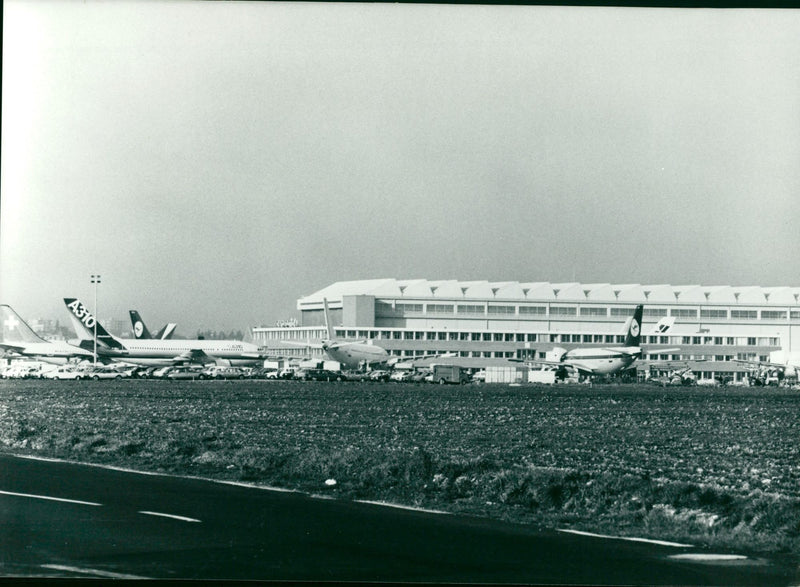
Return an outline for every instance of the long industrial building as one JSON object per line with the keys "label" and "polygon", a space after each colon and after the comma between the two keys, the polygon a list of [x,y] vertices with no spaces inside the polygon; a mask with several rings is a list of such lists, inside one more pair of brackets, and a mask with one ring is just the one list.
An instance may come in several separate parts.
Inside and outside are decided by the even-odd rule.
{"label": "long industrial building", "polygon": [[[613,345],[623,343],[623,326],[637,304],[644,304],[643,344],[646,359],[686,361],[704,378],[725,377],[741,382],[748,368],[735,359],[766,361],[778,351],[794,354],[800,349],[800,287],[687,286],[595,283],[579,283],[400,280],[388,278],[335,283],[298,300],[299,322],[252,329],[255,341],[276,352],[297,353],[297,348],[281,341],[316,342],[328,337],[324,325],[323,299],[327,300],[337,338],[370,339],[392,354],[408,358],[433,353],[455,353],[462,366],[475,368],[508,363],[509,359],[542,358],[555,347],[570,349],[583,346]],[[670,316],[676,320],[668,332],[662,335],[651,333],[659,319]],[[680,347],[680,352],[659,353],[659,349]]]}

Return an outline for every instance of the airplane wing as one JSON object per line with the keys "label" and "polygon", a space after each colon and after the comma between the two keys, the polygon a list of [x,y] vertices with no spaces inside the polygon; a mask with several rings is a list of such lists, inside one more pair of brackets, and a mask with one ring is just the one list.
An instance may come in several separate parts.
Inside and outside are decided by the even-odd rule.
{"label": "airplane wing", "polygon": [[217,362],[217,359],[209,355],[204,351],[200,349],[191,349],[181,354],[176,356],[172,360],[177,364],[187,362],[204,364],[213,362]]}
{"label": "airplane wing", "polygon": [[733,359],[733,362],[740,363],[757,367],[762,367],[778,369],[785,370],[789,365],[782,363],[775,363],[767,361],[762,361],[739,359]]}
{"label": "airplane wing", "polygon": [[458,356],[453,352],[448,353],[433,354],[425,355],[421,355],[410,357],[393,356],[385,363],[389,366],[393,366],[398,363],[413,362],[423,360],[438,358],[445,358]]}
{"label": "airplane wing", "polygon": [[0,343],[0,348],[1,348],[7,351],[13,352],[18,354],[22,354],[25,349],[24,346],[15,345],[7,343]]}
{"label": "airplane wing", "polygon": [[290,346],[294,346],[307,348],[311,348],[322,349],[324,346],[320,343],[300,342],[296,341],[280,340],[281,344],[285,344]]}

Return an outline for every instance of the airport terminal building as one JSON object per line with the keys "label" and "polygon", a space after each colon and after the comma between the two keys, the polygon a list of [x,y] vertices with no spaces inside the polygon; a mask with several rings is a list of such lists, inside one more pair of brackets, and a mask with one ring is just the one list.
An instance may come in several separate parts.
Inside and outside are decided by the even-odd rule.
{"label": "airport terminal building", "polygon": [[[623,328],[637,304],[644,304],[643,335],[644,359],[686,361],[702,378],[724,377],[742,381],[748,369],[735,359],[767,361],[776,350],[794,354],[800,350],[800,287],[769,287],[641,285],[637,284],[459,281],[376,279],[335,283],[296,301],[301,316],[296,324],[253,328],[254,342],[278,353],[298,354],[298,348],[281,342],[317,342],[327,337],[324,325],[323,299],[327,300],[337,338],[370,339],[393,355],[410,358],[429,353],[455,353],[458,364],[473,368],[509,364],[509,359],[542,358],[556,346],[568,350],[584,346],[620,345],[624,341]],[[652,333],[657,322],[664,317],[675,318],[672,327],[663,335]],[[680,352],[659,353],[659,349],[671,349],[680,346]]]}

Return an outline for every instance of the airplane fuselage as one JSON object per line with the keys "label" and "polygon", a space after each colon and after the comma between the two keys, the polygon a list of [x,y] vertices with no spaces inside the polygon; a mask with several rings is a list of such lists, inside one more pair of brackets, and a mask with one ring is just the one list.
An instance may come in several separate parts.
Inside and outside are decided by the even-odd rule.
{"label": "airplane fuselage", "polygon": [[584,348],[567,351],[561,360],[565,365],[569,365],[581,371],[592,374],[601,375],[613,374],[630,367],[634,362],[638,355],[627,352],[616,351],[612,348]]}
{"label": "airplane fuselage", "polygon": [[93,359],[92,353],[85,353],[81,349],[65,343],[53,342],[42,342],[40,343],[28,343],[20,345],[21,349],[13,351],[17,354],[37,360],[52,364],[60,365],[68,363],[72,359],[79,357],[86,359]]}
{"label": "airplane fuselage", "polygon": [[120,350],[99,348],[97,352],[114,360],[148,366],[164,366],[176,364],[176,358],[188,352],[201,351],[208,355],[210,359],[218,359],[223,360],[233,366],[250,366],[259,364],[261,360],[258,346],[240,341],[219,340],[131,339],[118,339],[124,349]]}
{"label": "airplane fuselage", "polygon": [[347,343],[345,342],[338,342],[334,344],[323,344],[323,349],[328,357],[332,360],[337,361],[349,368],[354,369],[359,367],[362,363],[373,364],[385,363],[389,359],[389,355],[386,350],[378,346],[360,342]]}

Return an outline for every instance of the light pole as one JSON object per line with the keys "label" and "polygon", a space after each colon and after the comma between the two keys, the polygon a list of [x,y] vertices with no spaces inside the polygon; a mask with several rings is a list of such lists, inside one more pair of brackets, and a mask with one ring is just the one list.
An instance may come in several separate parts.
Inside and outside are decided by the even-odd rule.
{"label": "light pole", "polygon": [[91,277],[91,283],[94,284],[94,313],[95,317],[94,326],[94,360],[93,364],[96,368],[97,358],[97,322],[98,318],[97,307],[97,286],[101,281],[101,276],[92,274]]}

